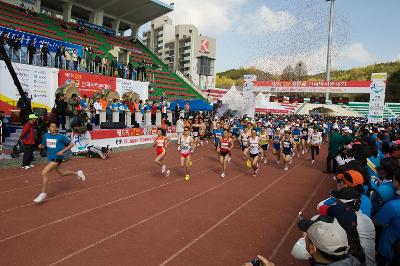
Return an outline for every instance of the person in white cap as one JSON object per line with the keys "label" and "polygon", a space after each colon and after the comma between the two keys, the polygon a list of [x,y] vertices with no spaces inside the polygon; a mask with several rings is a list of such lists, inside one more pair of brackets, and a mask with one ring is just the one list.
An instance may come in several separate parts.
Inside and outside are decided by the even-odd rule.
{"label": "person in white cap", "polygon": [[24,152],[23,157],[22,168],[26,170],[31,168],[34,166],[31,164],[33,157],[33,148],[35,144],[35,124],[38,118],[35,114],[31,114],[28,116],[28,120],[29,121],[24,124],[19,140],[20,138],[21,144],[22,142]]}
{"label": "person in white cap", "polygon": [[33,201],[36,203],[40,203],[44,201],[47,197],[49,173],[55,170],[58,174],[62,176],[75,175],[82,181],[87,180],[82,170],[74,171],[65,171],[60,169],[60,166],[64,159],[64,153],[70,150],[74,145],[69,138],[64,135],[58,133],[57,123],[51,121],[49,128],[50,133],[46,133],[43,138],[42,143],[38,146],[42,149],[47,149],[47,157],[48,163],[42,171],[42,187],[41,192]]}

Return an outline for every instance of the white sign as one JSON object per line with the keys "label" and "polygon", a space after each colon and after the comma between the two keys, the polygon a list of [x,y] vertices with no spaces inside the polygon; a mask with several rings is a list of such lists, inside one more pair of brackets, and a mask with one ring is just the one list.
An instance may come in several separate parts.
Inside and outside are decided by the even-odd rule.
{"label": "white sign", "polygon": [[253,87],[253,82],[257,80],[257,76],[255,75],[244,75],[243,95],[243,103],[245,107],[245,112],[248,116],[253,118],[255,114],[255,96],[253,91],[254,85]]}
{"label": "white sign", "polygon": [[371,77],[370,93],[369,110],[368,119],[368,123],[379,123],[383,121],[383,117],[385,106],[385,93],[386,85],[387,73],[373,73]]}
{"label": "white sign", "polygon": [[[46,108],[49,110],[53,107],[55,98],[55,93],[58,83],[58,69],[52,68],[47,68],[17,63],[13,63],[13,66],[23,89],[29,93],[29,96],[32,100],[32,107],[37,107]],[[10,105],[16,104],[20,96],[12,78],[4,61],[0,61],[0,101],[7,103]]]}
{"label": "white sign", "polygon": [[148,99],[148,90],[149,82],[143,82],[118,78],[116,80],[116,90],[122,98],[123,94],[127,92],[134,92],[138,94],[142,100]]}

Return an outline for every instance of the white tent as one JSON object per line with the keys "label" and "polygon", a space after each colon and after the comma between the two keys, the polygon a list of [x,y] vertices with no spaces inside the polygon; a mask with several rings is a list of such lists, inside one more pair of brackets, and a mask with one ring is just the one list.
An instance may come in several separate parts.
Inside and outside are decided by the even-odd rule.
{"label": "white tent", "polygon": [[280,104],[275,102],[270,102],[267,96],[264,94],[260,92],[256,97],[255,100],[255,108],[265,110],[269,112],[272,110],[278,111],[282,111],[286,109]]}
{"label": "white tent", "polygon": [[228,104],[230,109],[235,110],[239,110],[242,108],[243,102],[242,97],[240,91],[238,91],[234,85],[219,99],[221,100],[223,104]]}

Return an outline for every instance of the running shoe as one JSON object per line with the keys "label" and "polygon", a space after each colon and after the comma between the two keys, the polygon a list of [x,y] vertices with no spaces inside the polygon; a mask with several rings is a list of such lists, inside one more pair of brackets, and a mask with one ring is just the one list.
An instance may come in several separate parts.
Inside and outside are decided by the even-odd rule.
{"label": "running shoe", "polygon": [[288,167],[286,167],[285,166],[284,171],[288,171]]}
{"label": "running shoe", "polygon": [[223,171],[220,176],[222,178],[226,177],[225,176],[225,173]]}
{"label": "running shoe", "polygon": [[43,192],[39,194],[33,201],[33,202],[38,203],[40,203],[44,201],[47,197],[47,193],[43,193]]}
{"label": "running shoe", "polygon": [[31,164],[31,165],[28,166],[31,168],[33,168],[35,166]]}
{"label": "running shoe", "polygon": [[264,159],[264,164],[267,164],[267,159]]}
{"label": "running shoe", "polygon": [[259,168],[257,167],[254,171],[254,176],[256,176],[258,174]]}
{"label": "running shoe", "polygon": [[20,168],[27,170],[31,168],[30,166],[23,166]]}
{"label": "running shoe", "polygon": [[293,161],[291,157],[289,163],[290,164],[292,164]]}
{"label": "running shoe", "polygon": [[189,166],[191,167],[193,163],[191,159],[189,162]]}
{"label": "running shoe", "polygon": [[304,155],[305,151],[304,153],[304,149],[302,152],[302,155]]}
{"label": "running shoe", "polygon": [[252,164],[251,166],[251,161],[249,160],[246,161],[246,166],[249,168],[251,168]]}
{"label": "running shoe", "polygon": [[168,170],[165,172],[165,176],[168,177],[169,177],[170,173],[170,170]]}
{"label": "running shoe", "polygon": [[82,180],[83,181],[87,180],[86,179],[86,178],[82,170],[78,170],[80,171],[77,171],[77,175],[78,179]]}
{"label": "running shoe", "polygon": [[186,175],[184,179],[187,181],[191,178],[190,177],[189,175]]}
{"label": "running shoe", "polygon": [[277,160],[277,164],[280,164],[280,160]]}
{"label": "running shoe", "polygon": [[299,154],[298,152],[297,157],[300,158],[300,153]]}
{"label": "running shoe", "polygon": [[178,150],[179,150],[180,152],[181,148],[179,145],[177,149]]}
{"label": "running shoe", "polygon": [[164,173],[165,173],[166,169],[166,165],[162,165],[161,172]]}
{"label": "running shoe", "polygon": [[312,160],[311,164],[312,162],[312,165],[315,161],[316,160]]}

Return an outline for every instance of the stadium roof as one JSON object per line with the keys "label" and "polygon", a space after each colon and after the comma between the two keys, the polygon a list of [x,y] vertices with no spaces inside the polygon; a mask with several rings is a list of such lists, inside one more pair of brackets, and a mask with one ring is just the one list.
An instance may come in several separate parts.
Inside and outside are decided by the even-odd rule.
{"label": "stadium roof", "polygon": [[121,23],[119,28],[123,30],[131,24],[139,26],[144,24],[156,18],[166,14],[173,10],[173,5],[169,5],[157,0],[79,0],[41,0],[41,5],[55,10],[62,11],[62,4],[67,3],[73,3],[72,13],[72,17],[87,18],[90,12],[104,10],[104,19],[103,24],[106,26],[110,26],[111,20],[120,19]]}

